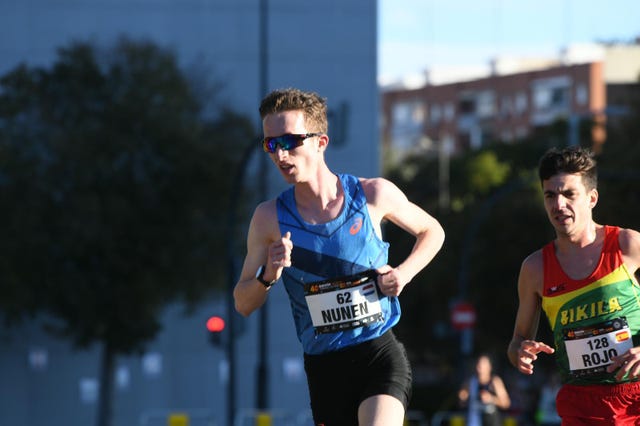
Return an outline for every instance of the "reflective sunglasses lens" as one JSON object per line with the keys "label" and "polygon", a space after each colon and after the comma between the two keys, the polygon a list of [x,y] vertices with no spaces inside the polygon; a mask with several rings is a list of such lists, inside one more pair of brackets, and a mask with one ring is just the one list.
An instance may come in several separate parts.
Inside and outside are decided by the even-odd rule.
{"label": "reflective sunglasses lens", "polygon": [[265,152],[271,153],[275,153],[276,149],[278,145],[284,150],[290,150],[300,145],[299,140],[301,139],[296,135],[287,134],[277,137],[269,138],[265,138],[263,142],[263,148]]}
{"label": "reflective sunglasses lens", "polygon": [[276,148],[276,141],[272,138],[265,138],[263,141],[263,150],[268,153],[274,153]]}
{"label": "reflective sunglasses lens", "polygon": [[278,143],[284,151],[285,150],[290,150],[298,146],[299,146],[299,141],[303,141],[305,139],[301,139],[296,135],[286,134],[278,138]]}

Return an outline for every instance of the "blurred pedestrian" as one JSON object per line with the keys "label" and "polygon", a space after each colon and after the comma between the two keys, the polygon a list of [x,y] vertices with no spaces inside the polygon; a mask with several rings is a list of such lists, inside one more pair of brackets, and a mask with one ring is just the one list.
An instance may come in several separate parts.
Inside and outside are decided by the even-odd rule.
{"label": "blurred pedestrian", "polygon": [[503,381],[498,375],[493,372],[493,364],[488,354],[482,354],[476,358],[474,373],[464,382],[458,393],[458,398],[461,405],[467,409],[467,426],[502,426],[502,411],[509,409],[511,404],[510,398]]}

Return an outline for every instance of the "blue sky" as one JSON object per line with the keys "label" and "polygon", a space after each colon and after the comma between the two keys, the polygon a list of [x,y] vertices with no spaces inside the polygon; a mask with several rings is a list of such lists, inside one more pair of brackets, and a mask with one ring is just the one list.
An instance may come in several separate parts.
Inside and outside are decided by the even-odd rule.
{"label": "blue sky", "polygon": [[640,36],[640,0],[378,0],[379,25],[378,30],[378,74],[380,79],[393,79],[421,72],[427,68],[438,67],[476,65],[486,65],[492,57],[501,56],[531,57],[557,55],[563,46],[603,41],[629,41]]}

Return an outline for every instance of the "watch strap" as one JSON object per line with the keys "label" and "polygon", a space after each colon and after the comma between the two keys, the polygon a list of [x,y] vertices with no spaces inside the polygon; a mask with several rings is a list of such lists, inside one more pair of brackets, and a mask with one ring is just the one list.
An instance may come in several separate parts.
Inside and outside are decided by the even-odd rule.
{"label": "watch strap", "polygon": [[270,281],[266,281],[264,278],[264,274],[266,269],[265,265],[261,265],[257,272],[256,277],[257,280],[261,283],[262,283],[265,288],[270,288],[277,280]]}

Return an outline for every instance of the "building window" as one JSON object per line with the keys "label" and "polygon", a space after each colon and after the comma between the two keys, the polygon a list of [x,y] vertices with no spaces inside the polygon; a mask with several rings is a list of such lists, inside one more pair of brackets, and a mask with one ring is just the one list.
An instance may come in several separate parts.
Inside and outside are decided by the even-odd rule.
{"label": "building window", "polygon": [[575,99],[576,103],[581,106],[587,105],[588,101],[588,90],[585,84],[579,84],[576,88]]}
{"label": "building window", "polygon": [[571,97],[570,93],[571,85],[571,79],[567,76],[557,76],[538,80],[533,82],[532,91],[534,110],[531,119],[531,123],[535,126],[546,126],[550,124],[559,117],[566,116],[571,113]]}
{"label": "building window", "polygon": [[479,93],[477,97],[477,113],[479,117],[484,118],[488,118],[494,116],[496,112],[496,101],[494,92],[488,90]]}
{"label": "building window", "polygon": [[564,109],[568,108],[570,104],[569,99],[570,79],[565,76],[546,78],[534,82],[533,87],[533,99],[535,110]]}
{"label": "building window", "polygon": [[438,124],[442,119],[442,108],[439,104],[435,104],[431,106],[431,118],[430,120],[431,124]]}
{"label": "building window", "polygon": [[500,111],[501,112],[501,116],[505,118],[511,116],[513,111],[512,100],[511,96],[507,95],[502,98],[502,99]]}
{"label": "building window", "polygon": [[423,102],[418,100],[413,100],[395,103],[392,107],[390,132],[391,138],[391,143],[394,148],[406,150],[411,148],[419,142],[422,136],[426,117],[426,108]]}
{"label": "building window", "polygon": [[444,110],[444,117],[446,121],[453,121],[453,120],[455,116],[455,108],[453,103],[448,101],[445,105]]}
{"label": "building window", "polygon": [[528,101],[527,94],[524,92],[518,92],[515,96],[515,110],[518,115],[520,115],[526,112],[527,108]]}
{"label": "building window", "polygon": [[460,110],[460,114],[474,114],[476,111],[476,105],[475,100],[470,98],[465,98],[467,99],[461,99],[458,108]]}
{"label": "building window", "polygon": [[480,118],[488,118],[494,116],[496,112],[495,95],[493,91],[489,90],[472,93],[467,93],[463,95],[459,103],[459,110],[462,115],[476,115]]}

